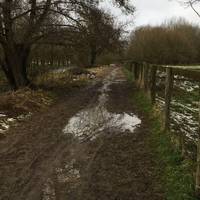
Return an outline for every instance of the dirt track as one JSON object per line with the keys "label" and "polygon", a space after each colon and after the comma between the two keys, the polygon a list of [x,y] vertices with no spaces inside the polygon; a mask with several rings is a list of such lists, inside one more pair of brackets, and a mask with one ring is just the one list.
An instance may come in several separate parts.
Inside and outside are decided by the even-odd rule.
{"label": "dirt track", "polygon": [[0,142],[0,200],[87,200],[163,200],[158,183],[154,163],[147,143],[148,129],[147,123],[134,106],[134,103],[129,99],[134,89],[130,84],[126,82],[119,68],[115,79],[120,80],[110,86],[109,97],[106,106],[108,111],[114,113],[133,113],[139,116],[143,123],[131,133],[128,131],[123,132],[118,129],[105,129],[102,134],[92,140],[82,141],[72,135],[62,133],[69,119],[85,107],[90,107],[98,102],[99,90],[101,87],[102,83],[98,83],[88,88],[76,91],[68,95],[63,95],[63,99],[47,111],[43,113],[33,116],[31,120],[22,124],[14,129],[10,130],[9,136]]}

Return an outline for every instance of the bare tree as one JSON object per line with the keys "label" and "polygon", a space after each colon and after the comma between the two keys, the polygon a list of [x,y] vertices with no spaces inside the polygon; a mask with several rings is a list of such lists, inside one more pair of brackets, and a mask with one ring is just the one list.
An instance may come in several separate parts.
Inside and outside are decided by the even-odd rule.
{"label": "bare tree", "polygon": [[200,2],[200,0],[183,0],[178,2],[180,2],[180,3],[186,6],[187,6],[191,7],[193,11],[197,14],[198,17],[200,17],[200,14],[197,8],[197,6]]}
{"label": "bare tree", "polygon": [[[31,46],[39,40],[49,34],[49,25],[58,26],[57,21],[55,25],[54,23],[55,21],[52,16],[56,14],[68,15],[68,18],[70,18],[69,11],[73,11],[73,7],[71,2],[64,6],[60,2],[62,1],[54,1],[50,0],[42,1],[32,0],[28,1],[12,0],[6,0],[0,4],[0,42],[2,47],[3,53],[0,61],[2,68],[6,75],[12,87],[16,89],[30,84],[26,72],[29,60],[30,50],[31,52]],[[60,17],[59,24],[60,24],[61,19]]]}
{"label": "bare tree", "polygon": [[[29,64],[29,58],[31,50],[32,45],[52,34],[58,34],[57,29],[60,28],[73,27],[80,23],[81,19],[77,17],[76,12],[80,7],[98,6],[99,0],[87,0],[85,1],[77,0],[12,0],[5,0],[0,3],[0,41],[2,52],[0,63],[12,88],[17,89],[31,84],[27,76],[27,67]],[[128,11],[133,11],[132,7],[129,6],[128,1],[122,0],[116,0],[117,5],[122,6]]]}
{"label": "bare tree", "polygon": [[182,20],[173,20],[168,23],[161,26],[155,27],[148,26],[139,28],[132,33],[128,50],[128,56],[138,61],[145,61],[150,63],[163,64],[194,64],[199,62],[199,44],[200,32],[199,28],[188,23]]}
{"label": "bare tree", "polygon": [[103,11],[96,8],[85,9],[80,15],[84,20],[84,21],[81,25],[80,40],[79,50],[80,49],[84,49],[86,50],[86,54],[89,59],[89,65],[92,66],[95,64],[96,58],[104,52],[107,51],[114,51],[115,47],[116,49],[119,44],[120,46],[120,39],[122,31],[120,27],[115,26],[113,17]]}

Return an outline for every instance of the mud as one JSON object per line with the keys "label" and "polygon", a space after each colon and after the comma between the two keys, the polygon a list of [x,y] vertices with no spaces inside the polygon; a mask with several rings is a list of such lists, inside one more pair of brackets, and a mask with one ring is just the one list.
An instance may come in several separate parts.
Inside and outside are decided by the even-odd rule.
{"label": "mud", "polygon": [[161,190],[156,172],[155,165],[151,151],[148,145],[148,124],[142,114],[138,112],[130,97],[134,91],[134,87],[126,82],[120,68],[113,70],[104,78],[102,82],[94,84],[88,88],[77,91],[69,95],[64,94],[63,99],[47,111],[38,115],[31,116],[31,120],[23,123],[13,129],[11,128],[7,137],[0,141],[0,200],[82,200],[137,200],[144,199],[159,200],[163,199]]}

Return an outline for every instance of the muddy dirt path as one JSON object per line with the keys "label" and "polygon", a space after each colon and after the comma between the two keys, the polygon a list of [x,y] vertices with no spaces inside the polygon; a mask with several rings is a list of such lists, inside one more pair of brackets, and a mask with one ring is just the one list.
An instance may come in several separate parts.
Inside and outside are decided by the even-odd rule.
{"label": "muddy dirt path", "polygon": [[154,164],[151,153],[146,140],[148,133],[148,126],[143,117],[137,111],[130,97],[134,91],[131,85],[126,82],[120,68],[110,70],[112,71],[101,81],[85,89],[80,90],[68,95],[46,112],[33,116],[30,121],[22,124],[14,129],[11,129],[8,137],[0,142],[0,200],[141,200],[163,200],[158,183]]}

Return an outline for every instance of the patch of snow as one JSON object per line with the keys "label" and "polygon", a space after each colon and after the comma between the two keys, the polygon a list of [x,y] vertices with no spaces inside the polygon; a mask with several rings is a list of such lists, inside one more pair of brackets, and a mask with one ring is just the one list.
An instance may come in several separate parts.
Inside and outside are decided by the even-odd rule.
{"label": "patch of snow", "polygon": [[[185,135],[186,139],[187,139],[194,142],[195,143],[197,138],[198,132],[198,122],[196,117],[194,116],[198,116],[198,112],[199,108],[198,109],[198,104],[194,105],[193,103],[182,104],[184,103],[179,102],[176,100],[172,100],[171,105],[172,103],[171,110],[171,125],[174,132],[179,132]],[[165,109],[164,108],[165,103],[163,98],[157,96],[156,99],[157,104],[161,109]]]}
{"label": "patch of snow", "polygon": [[56,200],[56,196],[54,184],[53,180],[52,180],[49,178],[48,178],[44,186],[43,193],[43,195],[42,200]]}
{"label": "patch of snow", "polygon": [[5,117],[6,117],[6,115],[2,113],[0,113],[0,118]]}
{"label": "patch of snow", "polygon": [[69,163],[64,166],[64,168],[57,168],[56,171],[58,182],[63,183],[73,183],[71,182],[75,183],[79,181],[78,180],[80,179],[80,172],[75,166],[76,160],[74,159],[72,159]]}
{"label": "patch of snow", "polygon": [[17,120],[13,118],[8,118],[7,121],[10,122],[15,122]]}

